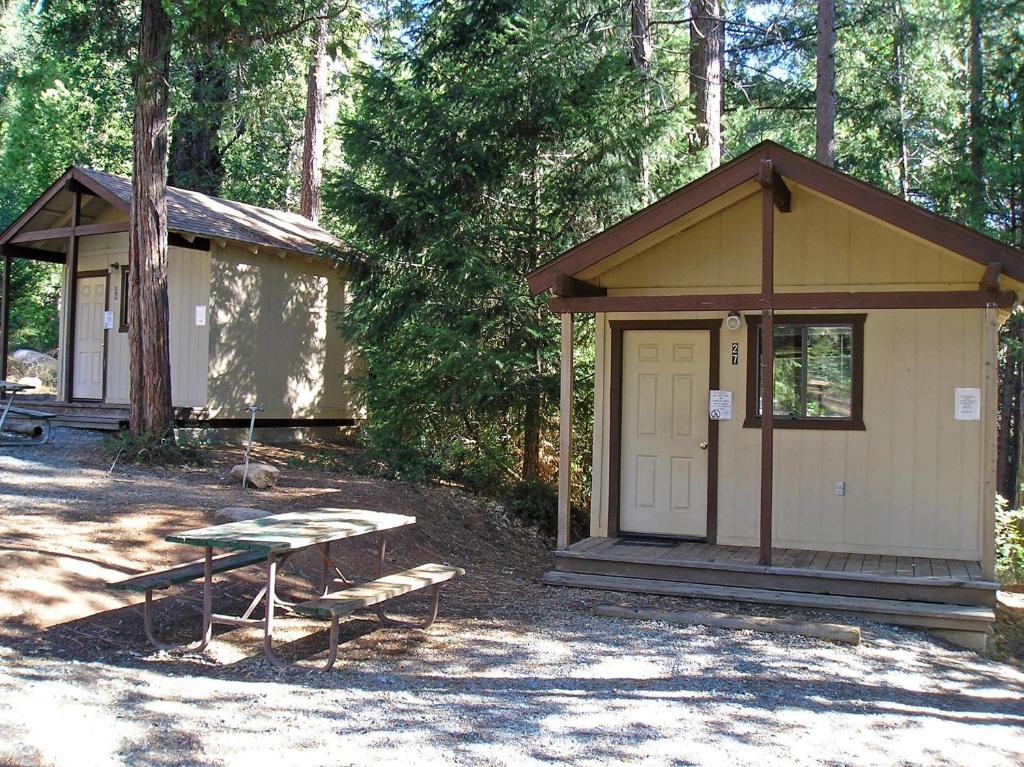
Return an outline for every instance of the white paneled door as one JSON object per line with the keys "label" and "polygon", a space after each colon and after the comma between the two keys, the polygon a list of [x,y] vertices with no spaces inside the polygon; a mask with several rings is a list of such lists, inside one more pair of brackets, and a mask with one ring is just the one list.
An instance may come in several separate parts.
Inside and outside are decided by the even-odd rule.
{"label": "white paneled door", "polygon": [[72,397],[79,399],[103,399],[104,352],[105,335],[103,325],[104,312],[106,307],[107,276],[91,276],[77,278],[74,344],[73,386]]}
{"label": "white paneled door", "polygon": [[622,533],[656,534],[703,537],[707,532],[709,355],[711,334],[705,330],[628,330],[623,332],[622,355],[621,493],[619,527]]}

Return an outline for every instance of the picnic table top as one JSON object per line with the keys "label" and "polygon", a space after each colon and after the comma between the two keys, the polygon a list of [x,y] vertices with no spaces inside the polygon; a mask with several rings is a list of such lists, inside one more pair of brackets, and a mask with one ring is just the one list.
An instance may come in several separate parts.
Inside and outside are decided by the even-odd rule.
{"label": "picnic table top", "polygon": [[207,546],[226,549],[274,551],[294,550],[310,546],[414,524],[416,517],[361,509],[319,508],[310,510],[291,512],[195,529],[167,536],[166,541],[199,546]]}
{"label": "picnic table top", "polygon": [[0,379],[0,390],[18,392],[35,388],[33,385],[23,384],[17,382],[4,380]]}

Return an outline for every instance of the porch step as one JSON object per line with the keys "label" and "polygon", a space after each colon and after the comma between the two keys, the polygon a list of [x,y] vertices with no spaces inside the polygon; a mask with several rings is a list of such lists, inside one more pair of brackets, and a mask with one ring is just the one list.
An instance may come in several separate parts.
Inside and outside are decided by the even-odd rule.
{"label": "porch step", "polygon": [[995,619],[994,610],[986,606],[942,604],[884,599],[842,596],[703,584],[670,582],[660,580],[551,571],[542,576],[541,582],[549,585],[703,599],[769,604],[817,610],[895,625],[985,635]]}
{"label": "porch step", "polygon": [[17,405],[55,414],[52,425],[69,428],[118,431],[129,420],[129,407],[101,402],[78,401],[69,403],[57,401],[51,398],[43,396],[21,395],[16,401]]}
{"label": "porch step", "polygon": [[819,594],[824,596],[849,597],[944,604],[995,606],[998,584],[990,581],[950,577],[910,577],[796,568],[792,567],[751,565],[732,562],[715,562],[668,558],[644,549],[637,553],[624,553],[618,546],[614,552],[596,551],[578,548],[555,552],[555,568],[558,572],[699,584]]}
{"label": "porch step", "polygon": [[57,415],[52,422],[54,425],[66,428],[114,431],[119,431],[128,420],[115,417],[85,417],[69,415],[65,416]]}

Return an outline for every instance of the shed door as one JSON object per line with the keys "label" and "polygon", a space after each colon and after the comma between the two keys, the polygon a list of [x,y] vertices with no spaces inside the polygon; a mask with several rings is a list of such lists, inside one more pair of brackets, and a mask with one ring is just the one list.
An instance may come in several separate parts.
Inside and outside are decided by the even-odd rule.
{"label": "shed door", "polygon": [[102,276],[79,277],[76,281],[77,287],[73,352],[74,356],[72,397],[80,399],[103,399],[104,352],[105,332],[103,328],[103,317],[106,305],[107,277]]}
{"label": "shed door", "polygon": [[702,537],[707,533],[708,442],[709,428],[708,420],[710,332],[705,330],[634,330],[623,332],[622,360],[621,489],[619,526],[620,532]]}

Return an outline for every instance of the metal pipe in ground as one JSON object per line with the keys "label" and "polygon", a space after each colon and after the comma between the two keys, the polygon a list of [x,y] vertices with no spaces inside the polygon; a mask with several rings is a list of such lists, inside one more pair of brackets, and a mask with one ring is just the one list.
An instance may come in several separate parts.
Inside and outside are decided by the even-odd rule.
{"label": "metal pipe in ground", "polygon": [[265,409],[254,402],[246,408],[250,413],[250,422],[244,459],[244,464],[242,484],[242,488],[245,489],[247,485],[248,470],[256,415],[257,412],[261,412]]}

